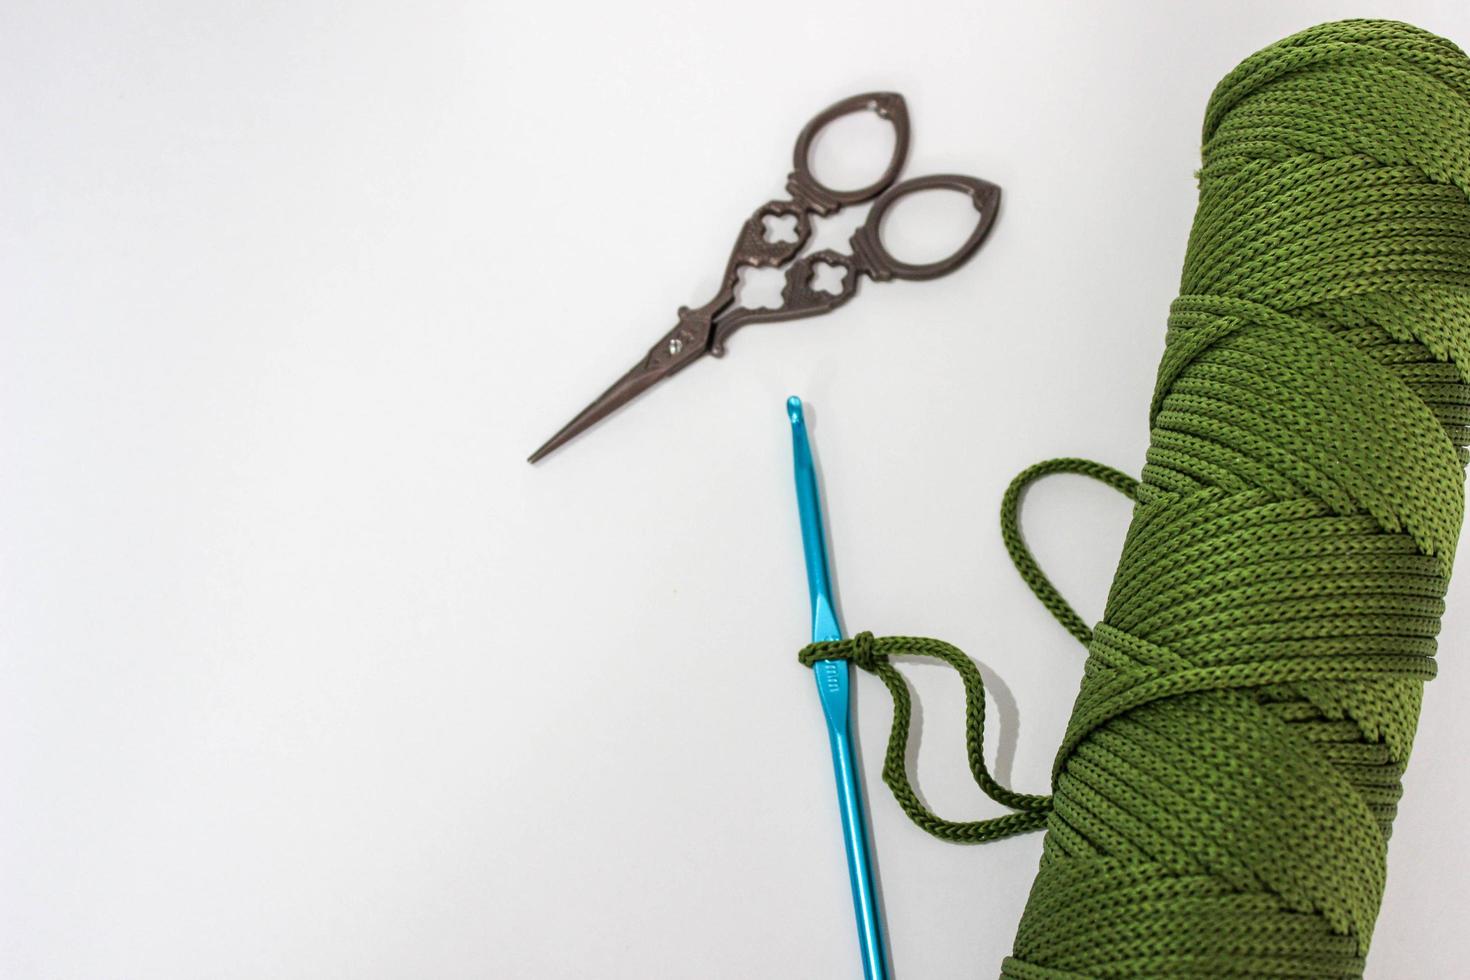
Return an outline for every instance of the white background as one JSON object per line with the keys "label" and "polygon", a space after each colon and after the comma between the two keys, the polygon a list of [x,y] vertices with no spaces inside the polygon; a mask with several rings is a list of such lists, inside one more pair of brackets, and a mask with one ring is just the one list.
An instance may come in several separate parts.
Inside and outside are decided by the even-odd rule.
{"label": "white background", "polygon": [[[1368,12],[1399,17],[1470,43],[1470,11],[1461,3],[553,3],[8,3],[0,17],[0,576],[0,976],[11,978],[405,977],[822,978],[858,975],[821,715],[807,673],[793,661],[808,624],[783,398],[797,392],[811,403],[842,605],[849,628],[944,636],[978,657],[992,686],[991,756],[1020,789],[1042,791],[1084,659],[1012,572],[996,531],[996,505],[1012,473],[1051,454],[1088,455],[1136,473],[1146,445],[1146,407],[1195,201],[1200,119],[1214,82],[1253,50],[1316,21]],[[828,102],[876,87],[904,92],[914,119],[909,173],[975,172],[1005,187],[1003,215],[974,263],[935,283],[866,284],[848,308],[819,320],[746,328],[725,360],[699,363],[534,469],[523,457],[670,327],[675,307],[707,298],[743,217],[782,189],[796,130]],[[1462,576],[1448,600],[1440,678],[1430,685],[1369,974],[1387,979],[1468,973],[1464,745],[1470,734],[1470,586]],[[971,849],[931,840],[908,823],[876,778],[889,707],[875,680],[859,679],[857,703],[896,976],[914,980],[993,976],[1007,951],[1039,856],[1039,835]],[[1029,496],[1025,529],[1045,565],[1090,621],[1098,616],[1129,513],[1124,500],[1085,480],[1058,476]],[[942,667],[909,667],[923,709],[919,780],[935,809],[959,819],[996,813],[964,771],[959,684]]]}

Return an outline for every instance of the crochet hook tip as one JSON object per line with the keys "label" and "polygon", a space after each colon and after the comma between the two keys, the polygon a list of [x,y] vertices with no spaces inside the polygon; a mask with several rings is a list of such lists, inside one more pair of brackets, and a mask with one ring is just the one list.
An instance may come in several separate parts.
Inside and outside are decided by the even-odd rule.
{"label": "crochet hook tip", "polygon": [[826,555],[825,538],[817,477],[804,418],[803,404],[800,398],[793,396],[787,399],[787,411],[791,427],[794,472],[803,548],[813,620],[813,641],[841,639],[841,633],[834,606]]}

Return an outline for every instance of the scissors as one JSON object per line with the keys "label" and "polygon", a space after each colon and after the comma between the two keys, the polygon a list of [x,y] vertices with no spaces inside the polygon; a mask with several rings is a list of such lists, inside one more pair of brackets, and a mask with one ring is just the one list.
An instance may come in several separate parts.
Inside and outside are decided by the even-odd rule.
{"label": "scissors", "polygon": [[[529,457],[532,464],[653,386],[707,354],[722,356],[731,334],[747,324],[801,318],[826,313],[846,303],[855,293],[860,275],[882,282],[892,279],[925,280],[943,276],[960,267],[975,253],[991,229],[1000,199],[1000,187],[979,178],[951,174],[924,176],[894,183],[907,157],[910,127],[906,103],[898,93],[878,92],[851,96],[822,111],[801,130],[794,148],[794,169],[786,181],[789,200],[775,199],[759,207],[743,225],[726,265],[720,289],[711,300],[699,308],[680,307],[676,325],[652,346],[646,356]],[[914,264],[894,258],[880,237],[885,216],[896,203],[911,193],[941,188],[966,194],[980,215],[972,232],[952,255],[930,263]],[[869,110],[890,123],[895,131],[894,149],[883,174],[869,186],[841,191],[823,184],[811,171],[811,149],[820,132],[838,118]],[[876,198],[868,217],[850,239],[851,255],[828,249],[797,257],[810,237],[812,215],[826,216]],[[746,308],[735,301],[741,270],[746,267],[786,268],[781,305],[775,308]],[[766,219],[783,223],[795,218],[795,240],[776,239]],[[817,275],[824,265],[841,273],[840,284],[830,288],[818,284]]]}

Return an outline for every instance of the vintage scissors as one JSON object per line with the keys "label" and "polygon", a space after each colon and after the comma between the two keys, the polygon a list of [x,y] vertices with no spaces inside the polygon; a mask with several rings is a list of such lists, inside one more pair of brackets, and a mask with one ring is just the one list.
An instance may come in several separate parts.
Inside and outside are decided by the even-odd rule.
{"label": "vintage scissors", "polygon": [[[773,200],[759,207],[743,225],[727,263],[719,292],[699,309],[679,308],[677,324],[654,345],[645,357],[528,458],[534,463],[652,386],[708,353],[720,357],[731,334],[746,324],[819,315],[839,307],[855,294],[859,277],[864,274],[876,281],[895,279],[925,280],[948,274],[966,262],[980,246],[993,224],[1000,198],[1000,187],[985,180],[962,175],[932,175],[894,183],[905,161],[909,143],[909,120],[904,99],[896,93],[868,93],[841,100],[812,119],[799,134],[794,150],[794,169],[787,181],[788,200]],[[947,189],[967,194],[979,214],[975,228],[954,254],[934,262],[916,265],[898,260],[885,247],[880,235],[885,215],[904,196],[929,189]],[[854,190],[838,190],[822,184],[812,172],[810,154],[818,134],[836,119],[861,111],[872,111],[895,127],[894,149],[885,171],[873,184]],[[826,216],[876,198],[870,213],[851,239],[851,255],[825,249],[796,258],[811,236],[811,215]],[[742,267],[787,267],[781,305],[775,308],[748,308],[737,305],[736,292]],[[795,218],[795,240],[774,240],[766,219],[782,219]],[[822,265],[841,272],[841,280],[834,290],[818,286],[813,280]]]}

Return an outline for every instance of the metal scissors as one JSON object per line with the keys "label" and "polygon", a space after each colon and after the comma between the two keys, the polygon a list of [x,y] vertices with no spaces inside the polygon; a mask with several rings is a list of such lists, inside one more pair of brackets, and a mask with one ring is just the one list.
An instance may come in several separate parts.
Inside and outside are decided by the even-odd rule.
{"label": "metal scissors", "polygon": [[[728,259],[719,291],[709,302],[695,309],[680,307],[676,325],[654,344],[645,357],[531,455],[529,461],[537,461],[663,379],[668,378],[705,354],[722,356],[730,335],[749,323],[786,320],[823,314],[841,306],[855,294],[860,275],[878,281],[931,279],[953,272],[975,253],[993,225],[1001,194],[999,186],[975,177],[948,174],[919,177],[895,183],[908,153],[910,126],[905,100],[897,93],[876,92],[853,96],[834,104],[813,118],[800,132],[794,149],[794,169],[786,181],[789,200],[775,199],[759,207],[743,225]],[[980,215],[972,232],[952,255],[934,262],[913,264],[894,258],[880,237],[884,218],[899,200],[915,191],[946,189],[967,194]],[[872,111],[895,127],[894,149],[884,173],[867,187],[839,191],[820,182],[811,169],[811,149],[820,132],[836,119],[861,111]],[[851,236],[851,255],[829,249],[797,257],[811,235],[811,215],[829,216],[844,207],[863,203],[877,198],[863,225]],[[787,268],[779,308],[747,308],[736,304],[741,269],[747,267]],[[779,219],[795,218],[795,240],[773,240],[766,219]],[[813,280],[822,265],[841,271],[841,282],[834,290],[820,287]]]}

